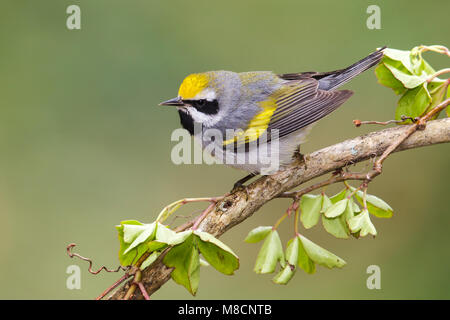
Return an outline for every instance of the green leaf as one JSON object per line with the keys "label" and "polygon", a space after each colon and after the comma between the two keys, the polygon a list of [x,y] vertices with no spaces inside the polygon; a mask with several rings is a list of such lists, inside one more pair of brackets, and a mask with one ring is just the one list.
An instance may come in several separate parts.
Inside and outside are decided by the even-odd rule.
{"label": "green leaf", "polygon": [[195,236],[192,234],[184,240],[185,241],[175,246],[170,250],[167,253],[163,260],[165,265],[170,268],[175,268],[171,274],[172,279],[177,283],[185,287],[192,295],[196,294],[198,288],[200,276],[200,259]]}
{"label": "green leaf", "polygon": [[434,69],[422,58],[420,51],[421,51],[420,47],[416,47],[411,50],[399,50],[395,49],[387,48],[383,51],[384,55],[384,59],[390,59],[395,60],[400,62],[402,66],[411,74],[419,76],[427,76],[431,75],[435,73]]}
{"label": "green leaf", "polygon": [[285,256],[286,256],[287,263],[285,267],[274,277],[273,282],[279,284],[287,284],[292,277],[295,273],[296,269],[296,265],[298,262],[299,246],[300,242],[297,236],[289,241],[287,245],[286,252]]}
{"label": "green leaf", "polygon": [[394,77],[392,73],[387,67],[384,63],[380,63],[375,69],[375,73],[379,83],[389,88],[393,89],[396,94],[403,94],[406,90],[406,89],[401,82]]}
{"label": "green leaf", "polygon": [[421,75],[424,74],[428,76],[432,75],[436,72],[435,71],[422,57],[421,53],[421,49],[420,47],[416,47],[412,49],[410,54],[412,67],[412,73],[417,75]]}
{"label": "green leaf", "polygon": [[326,231],[337,238],[346,239],[349,237],[349,233],[348,228],[344,220],[340,217],[332,218],[328,218],[324,216],[322,216],[322,223]]}
{"label": "green leaf", "polygon": [[294,238],[289,240],[287,244],[286,252],[285,256],[288,263],[294,266],[297,264],[298,260],[299,247],[301,244],[298,237],[297,236]]}
{"label": "green leaf", "polygon": [[384,53],[383,59],[375,71],[380,84],[390,87],[398,94],[405,94],[406,88],[411,89],[416,88],[425,82],[431,75],[435,73],[434,69],[421,57],[421,47],[415,47],[410,51],[387,48],[383,51]]}
{"label": "green leaf", "polygon": [[[122,266],[127,266],[132,265],[138,259],[147,251],[148,247],[146,243],[142,243],[132,250],[128,250],[125,255],[125,251],[129,248],[130,244],[124,241],[124,225],[115,226],[118,231],[118,234],[120,246],[119,253],[119,260]],[[121,223],[132,223],[136,221],[124,221]]]}
{"label": "green leaf", "polygon": [[385,63],[385,66],[390,70],[394,77],[402,83],[405,88],[410,89],[416,88],[418,86],[422,84],[427,80],[427,76],[421,76],[413,75],[398,69],[392,65],[388,63]]}
{"label": "green leaf", "polygon": [[348,203],[348,199],[346,198],[344,198],[344,199],[337,202],[330,207],[326,210],[325,215],[328,218],[332,218],[340,216],[344,212],[346,208]]}
{"label": "green leaf", "polygon": [[159,256],[161,252],[153,251],[148,258],[141,264],[140,269],[143,270],[153,263],[158,257]]}
{"label": "green leaf", "polygon": [[138,221],[134,220],[128,220],[120,222],[122,227],[123,225],[124,236],[123,238],[126,243],[130,243],[137,237],[141,234],[143,229],[145,229],[144,224]]}
{"label": "green leaf", "polygon": [[120,245],[119,254],[119,260],[122,265],[126,266],[131,265],[141,257],[148,249],[147,245],[146,240],[152,236],[154,229],[154,224],[143,224],[138,221],[134,220],[129,220],[125,221],[121,221],[121,225],[115,227],[118,231],[119,241]]}
{"label": "green leaf", "polygon": [[[397,106],[395,114],[395,120],[401,120],[402,115],[414,118],[422,116],[426,111],[431,102],[431,97],[426,87],[426,83],[414,89],[406,91],[404,95],[400,99]],[[407,120],[403,122],[404,124],[411,123],[411,120]]]}
{"label": "green leaf", "polygon": [[352,199],[347,199],[348,203],[344,210],[344,212],[339,216],[332,218],[328,218],[325,216],[322,217],[322,222],[325,230],[334,236],[338,238],[346,239],[350,236],[350,231],[347,225],[346,221],[350,218],[354,216],[354,210],[356,205]]}
{"label": "green leaf", "polygon": [[311,274],[315,273],[315,269],[316,270],[314,261],[310,258],[299,236],[297,236],[298,242],[298,259],[297,263],[301,269],[303,269],[306,273]]}
{"label": "green leaf", "polygon": [[239,259],[230,248],[210,234],[205,232],[197,231],[197,230],[193,233],[200,238],[197,243],[200,251],[203,256],[208,263],[220,272],[228,275],[232,275],[239,267]]}
{"label": "green leaf", "polygon": [[321,213],[325,213],[326,211],[333,203],[329,197],[325,194],[323,194],[322,197],[322,206],[320,212]]}
{"label": "green leaf", "polygon": [[200,238],[201,241],[205,242],[209,242],[213,244],[223,250],[226,251],[231,254],[237,258],[237,255],[233,252],[231,248],[230,248],[222,242],[209,233],[197,230],[195,230],[194,233],[196,235]]}
{"label": "green leaf", "polygon": [[[322,215],[322,223],[326,231],[332,235],[338,238],[346,239],[350,233],[346,224],[345,220],[340,217],[328,218],[324,215]],[[335,203],[345,198],[348,189],[344,189],[339,193],[337,195],[333,196],[333,200],[329,199],[326,195],[323,195],[322,210],[320,212],[325,213],[328,208],[332,206],[333,202]]]}
{"label": "green leaf", "polygon": [[363,209],[363,211],[359,214],[349,220],[348,223],[350,230],[354,233],[358,232],[361,237],[368,235],[366,234],[371,234],[375,237],[377,233],[375,228],[370,219],[368,210],[367,209]]}
{"label": "green leaf", "polygon": [[345,261],[337,256],[317,245],[305,237],[301,235],[299,235],[301,242],[306,253],[310,259],[316,263],[329,268],[339,267],[339,268],[343,267],[346,263]]}
{"label": "green leaf", "polygon": [[337,194],[331,197],[330,200],[332,203],[333,204],[334,204],[339,201],[344,199],[346,197],[348,189],[346,189],[346,188],[342,190]]}
{"label": "green leaf", "polygon": [[273,280],[272,281],[277,284],[280,284],[285,285],[288,283],[295,273],[296,269],[292,265],[288,264],[273,278]]}
{"label": "green leaf", "polygon": [[[381,218],[388,218],[392,217],[393,213],[393,210],[386,202],[379,198],[373,195],[367,194],[366,195],[366,202],[368,211],[375,216]],[[364,194],[362,191],[358,191],[355,195],[355,196],[359,202],[363,205],[363,198]]]}
{"label": "green leaf", "polygon": [[411,74],[414,73],[411,56],[411,51],[407,50],[401,50],[389,48],[387,48],[383,50],[383,54],[384,54],[383,60],[386,60],[386,57],[391,59],[392,60],[399,61],[403,67],[411,73]]}
{"label": "green leaf", "polygon": [[306,194],[301,197],[300,204],[301,214],[300,219],[304,227],[308,229],[316,225],[320,217],[320,212],[322,205],[323,199],[321,195],[316,195]]}
{"label": "green leaf", "polygon": [[167,247],[168,245],[165,243],[164,243],[157,241],[153,240],[148,242],[147,243],[148,251],[152,252],[153,251],[159,251]]}
{"label": "green leaf", "polygon": [[248,243],[255,243],[260,241],[266,238],[266,237],[270,232],[272,230],[272,226],[260,226],[250,231],[244,241]]}
{"label": "green leaf", "polygon": [[178,233],[170,229],[166,226],[159,223],[158,224],[156,232],[155,239],[156,240],[160,242],[165,243],[168,245],[176,245],[183,242],[192,234],[192,230],[187,230],[182,232],[178,232]]}
{"label": "green leaf", "polygon": [[354,213],[358,213],[361,212],[361,209],[355,201],[354,202],[352,198],[351,201],[350,200],[352,207]]}
{"label": "green leaf", "polygon": [[282,245],[277,230],[272,230],[268,235],[265,240],[263,245],[258,254],[255,265],[254,270],[257,273],[261,273],[261,274],[274,272],[278,261],[279,261],[282,267],[286,266],[285,265],[284,255]]}
{"label": "green leaf", "polygon": [[125,224],[123,229],[124,235],[124,242],[128,242],[132,239],[134,239],[129,246],[123,253],[126,254],[139,245],[143,243],[148,241],[149,239],[154,237],[156,223],[152,223],[150,224],[144,224],[140,226],[136,225],[129,225]]}
{"label": "green leaf", "polygon": [[348,199],[348,204],[344,211],[344,213],[340,216],[342,217],[344,221],[346,221],[353,217],[355,214],[355,206],[357,207],[359,211],[360,211],[359,207],[356,205],[352,197],[351,199]]}
{"label": "green leaf", "polygon": [[349,198],[349,203],[344,213],[341,215],[342,223],[345,224],[345,231],[349,234],[350,234],[356,238],[359,238],[359,232],[351,232],[350,228],[348,226],[348,221],[361,212],[361,210],[352,197],[350,200]]}

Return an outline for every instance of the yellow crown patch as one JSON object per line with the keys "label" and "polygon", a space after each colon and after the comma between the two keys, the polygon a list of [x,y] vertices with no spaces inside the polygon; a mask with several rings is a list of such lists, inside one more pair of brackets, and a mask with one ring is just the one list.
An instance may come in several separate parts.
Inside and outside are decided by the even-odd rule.
{"label": "yellow crown patch", "polygon": [[183,99],[190,99],[194,98],[197,94],[207,87],[209,82],[209,78],[204,74],[191,74],[184,79],[179,89],[178,95]]}

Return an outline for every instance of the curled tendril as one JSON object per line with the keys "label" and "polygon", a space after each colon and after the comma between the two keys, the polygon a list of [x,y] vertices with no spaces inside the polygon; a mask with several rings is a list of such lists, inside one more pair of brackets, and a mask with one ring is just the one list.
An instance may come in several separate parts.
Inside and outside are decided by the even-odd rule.
{"label": "curled tendril", "polygon": [[119,266],[114,270],[108,269],[107,267],[103,266],[99,269],[97,271],[93,271],[92,268],[93,263],[91,259],[82,256],[77,253],[72,252],[73,248],[77,245],[74,243],[70,243],[66,248],[67,253],[71,259],[72,258],[77,257],[82,260],[87,261],[89,262],[89,266],[88,270],[90,273],[95,275],[99,273],[103,270],[107,272],[119,272],[120,270],[127,271],[128,271],[130,267],[128,265],[127,267]]}

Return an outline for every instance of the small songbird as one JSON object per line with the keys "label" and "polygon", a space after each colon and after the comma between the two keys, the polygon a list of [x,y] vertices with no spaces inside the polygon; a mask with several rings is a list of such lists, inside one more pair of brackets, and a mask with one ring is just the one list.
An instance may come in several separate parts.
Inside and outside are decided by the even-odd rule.
{"label": "small songbird", "polygon": [[[258,174],[270,174],[282,169],[286,165],[292,162],[307,134],[313,124],[333,111],[350,98],[353,92],[349,90],[336,90],[342,85],[379,62],[383,55],[383,47],[347,68],[329,72],[307,72],[283,74],[278,75],[269,71],[244,72],[238,73],[227,71],[214,71],[192,74],[186,77],[180,87],[176,98],[160,103],[165,106],[175,106],[178,110],[182,127],[194,136],[196,125],[204,132],[209,129],[221,134],[212,139],[199,138],[202,147],[208,149],[213,157],[222,159],[224,164],[250,172],[250,174],[236,183],[235,187],[241,186],[245,181]],[[269,156],[262,159],[261,150],[265,150]],[[273,162],[277,162],[278,166],[273,166]]]}

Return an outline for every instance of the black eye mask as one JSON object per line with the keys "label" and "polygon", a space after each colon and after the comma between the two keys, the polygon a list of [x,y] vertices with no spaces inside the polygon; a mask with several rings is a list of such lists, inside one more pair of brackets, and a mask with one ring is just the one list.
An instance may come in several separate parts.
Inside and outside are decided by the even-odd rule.
{"label": "black eye mask", "polygon": [[199,111],[205,114],[210,115],[217,114],[219,110],[219,108],[218,101],[215,99],[211,101],[204,99],[200,99],[198,100],[181,100],[185,103],[190,105],[195,108]]}

